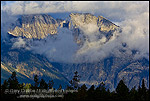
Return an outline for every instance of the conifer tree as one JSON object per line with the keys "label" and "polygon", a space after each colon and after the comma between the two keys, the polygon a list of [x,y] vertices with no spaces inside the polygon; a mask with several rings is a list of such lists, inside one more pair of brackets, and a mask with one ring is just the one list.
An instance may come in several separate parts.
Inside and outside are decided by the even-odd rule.
{"label": "conifer tree", "polygon": [[127,99],[128,98],[129,90],[127,86],[125,84],[123,80],[120,80],[120,81],[117,86],[116,90],[118,97],[120,97],[122,99]]}
{"label": "conifer tree", "polygon": [[3,97],[3,93],[4,94],[6,89],[8,89],[8,81],[6,80],[4,80],[4,82],[1,86],[1,92]]}
{"label": "conifer tree", "polygon": [[98,99],[102,99],[105,98],[106,94],[106,90],[104,82],[101,82],[99,86],[96,88],[95,93],[96,96],[94,96]]}
{"label": "conifer tree", "polygon": [[79,76],[77,71],[74,72],[74,77],[73,78],[70,82],[71,86],[75,89],[79,88],[78,87],[78,83],[80,82],[80,78],[82,77]]}
{"label": "conifer tree", "polygon": [[95,93],[95,86],[93,84],[88,90],[87,92],[88,98],[89,99],[94,99]]}
{"label": "conifer tree", "polygon": [[85,100],[87,96],[87,88],[85,84],[83,84],[80,88],[79,86],[78,93],[78,99],[81,100]]}
{"label": "conifer tree", "polygon": [[8,100],[6,99],[16,100],[16,99],[18,95],[18,93],[15,93],[14,90],[18,90],[20,89],[20,85],[16,76],[16,72],[12,72],[11,78],[10,76],[8,80],[5,80],[3,87],[4,87],[6,88],[2,90],[6,91],[4,90],[9,89],[7,90],[12,89],[13,91],[10,93],[6,93],[6,95],[3,91],[2,94],[3,92],[2,97],[3,95],[2,99]]}
{"label": "conifer tree", "polygon": [[52,88],[54,84],[53,80],[49,80],[48,84],[48,88],[51,89],[52,89]]}
{"label": "conifer tree", "polygon": [[6,80],[4,80],[4,82],[2,86],[2,89],[8,89],[8,81]]}
{"label": "conifer tree", "polygon": [[12,72],[12,74],[10,78],[8,79],[8,83],[9,89],[19,89],[20,86],[18,80],[16,76],[16,72]]}
{"label": "conifer tree", "polygon": [[130,98],[130,100],[136,100],[134,99],[139,100],[137,99],[138,97],[138,93],[135,86],[130,90],[129,94]]}
{"label": "conifer tree", "polygon": [[146,92],[147,90],[145,86],[145,82],[143,78],[142,83],[141,94],[142,94],[141,98],[142,100],[146,100]]}
{"label": "conifer tree", "polygon": [[32,88],[37,89],[38,89],[39,85],[39,79],[38,75],[35,75],[34,78],[34,87]]}
{"label": "conifer tree", "polygon": [[41,79],[39,88],[42,89],[48,89],[48,84],[46,83],[44,79]]}

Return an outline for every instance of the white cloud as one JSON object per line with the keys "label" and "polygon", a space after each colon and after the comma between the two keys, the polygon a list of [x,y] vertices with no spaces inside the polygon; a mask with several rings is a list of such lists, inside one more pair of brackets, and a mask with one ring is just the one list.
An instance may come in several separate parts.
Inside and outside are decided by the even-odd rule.
{"label": "white cloud", "polygon": [[[121,2],[103,1],[91,2],[93,1],[87,2],[83,2],[85,1],[80,2],[76,1],[70,2],[63,1],[65,2],[42,1],[33,2],[35,1],[28,2],[26,1],[22,2],[23,1],[17,2],[7,5],[6,4],[2,6],[2,12],[6,13],[2,13],[2,17],[1,19],[2,21],[1,26],[2,24],[9,25],[6,23],[8,23],[12,20],[14,20],[12,16],[12,15],[25,14],[48,13],[71,12],[77,12],[81,13],[82,12],[91,13],[97,16],[101,15],[109,19],[110,21],[115,22],[121,27],[122,27],[122,32],[119,36],[118,38],[115,38],[109,42],[103,45],[100,45],[106,41],[104,35],[103,37],[100,41],[96,37],[97,34],[101,34],[97,31],[98,27],[91,23],[86,25],[81,23],[82,26],[80,28],[85,34],[85,35],[89,37],[90,41],[86,41],[80,49],[78,49],[78,47],[73,41],[73,37],[71,34],[72,32],[66,29],[59,29],[59,33],[58,36],[57,41],[54,42],[48,38],[46,39],[46,43],[42,41],[36,41],[32,43],[37,45],[35,47],[35,45],[31,47],[33,51],[39,53],[39,54],[43,54],[53,61],[74,61],[74,60],[86,62],[87,61],[97,61],[102,58],[107,56],[110,54],[119,54],[118,51],[122,46],[122,42],[127,43],[127,47],[125,48],[129,51],[128,52],[132,50],[137,50],[140,52],[135,55],[135,58],[144,57],[148,58],[149,52],[149,2]],[[16,42],[20,42],[23,44],[15,43],[19,47],[24,45],[22,40],[20,40]],[[9,26],[5,27],[5,31],[9,28],[7,27]]]}
{"label": "white cloud", "polygon": [[58,29],[58,33],[56,38],[51,36],[48,37],[43,40],[32,41],[32,43],[31,50],[36,53],[41,54],[47,57],[50,61],[59,62],[72,62],[74,58],[74,54],[75,54],[78,48],[77,44],[75,43],[73,38],[72,31],[68,30],[70,29],[64,28],[60,28],[62,29]]}
{"label": "white cloud", "polygon": [[141,56],[143,56],[145,53],[145,55],[147,54],[146,58],[148,58],[149,50],[149,22],[148,24],[149,20],[149,12],[144,12],[139,15],[135,15],[137,16],[133,18],[133,17],[130,19],[126,19],[125,21],[121,22],[122,24],[123,31],[122,36],[119,37],[121,38],[123,42],[126,42],[130,50],[131,48],[131,50],[134,49],[139,51]]}
{"label": "white cloud", "polygon": [[17,17],[12,15],[13,14],[9,11],[5,12],[7,11],[2,11],[1,14],[1,39],[7,39],[8,37],[7,31],[12,27],[11,24],[15,22],[17,19]]}
{"label": "white cloud", "polygon": [[[148,11],[148,2],[116,2],[109,1],[111,2],[100,1],[94,2],[82,1],[54,1],[56,2],[50,1],[35,1],[37,2],[31,1],[17,1],[13,3],[12,3],[9,5],[3,5],[3,10],[9,10],[14,14],[27,14],[44,13],[61,12],[74,12],[72,11],[79,12],[86,12],[94,14],[95,13],[101,14],[106,16],[107,17],[121,17],[121,19],[127,16],[128,16],[129,13],[132,14],[140,13],[146,10]],[[143,9],[138,9],[141,8]]]}
{"label": "white cloud", "polygon": [[26,45],[26,41],[20,37],[18,38],[10,40],[13,42],[12,49],[17,48],[24,48],[28,50],[29,50],[31,49],[27,46]]}

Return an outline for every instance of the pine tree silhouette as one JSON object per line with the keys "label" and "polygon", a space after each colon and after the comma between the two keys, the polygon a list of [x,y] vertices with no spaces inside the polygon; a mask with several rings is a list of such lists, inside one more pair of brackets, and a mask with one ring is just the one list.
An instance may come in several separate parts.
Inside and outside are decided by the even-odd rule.
{"label": "pine tree silhouette", "polygon": [[[9,100],[7,99],[16,100],[17,99],[18,93],[15,93],[14,90],[19,90],[20,88],[21,83],[20,85],[16,76],[16,72],[15,71],[13,72],[12,73],[11,77],[9,77],[9,79],[4,81],[4,84],[1,86],[3,87],[1,91],[3,91],[2,94],[2,99]],[[7,91],[12,90],[12,92],[10,92],[6,93],[5,90],[9,90]]]}
{"label": "pine tree silhouette", "polygon": [[73,78],[70,82],[72,88],[73,87],[75,89],[79,88],[78,87],[78,83],[80,82],[80,78],[82,77],[79,76],[77,71],[74,72],[74,77]]}
{"label": "pine tree silhouette", "polygon": [[123,80],[120,80],[120,81],[117,86],[116,90],[118,97],[118,98],[123,99],[128,99],[129,90],[127,86],[125,84]]}
{"label": "pine tree silhouette", "polygon": [[80,87],[79,87],[77,96],[78,98],[78,100],[85,100],[87,97],[87,88],[85,84],[84,84]]}
{"label": "pine tree silhouette", "polygon": [[146,94],[147,90],[145,86],[145,82],[143,78],[142,82],[142,86],[140,90],[141,90],[140,93],[141,100],[146,100]]}
{"label": "pine tree silhouette", "polygon": [[100,99],[103,100],[106,96],[106,90],[104,82],[101,82],[99,86],[96,88],[95,93],[96,96],[95,97],[96,99]]}
{"label": "pine tree silhouette", "polygon": [[[52,99],[46,98],[46,99],[44,98],[43,100],[79,100],[103,100],[101,101],[110,100],[136,100],[134,101],[143,100],[141,101],[149,100],[149,88],[148,90],[145,86],[145,82],[143,78],[142,83],[141,87],[140,84],[138,88],[136,91],[136,87],[133,87],[129,92],[129,88],[125,85],[124,80],[120,80],[120,81],[117,86],[116,91],[116,92],[114,91],[110,92],[108,88],[106,92],[106,90],[104,82],[101,82],[99,86],[95,89],[95,87],[93,84],[87,91],[87,88],[85,84],[83,84],[80,88],[78,85],[79,80],[80,81],[79,76],[77,71],[76,71],[72,81],[73,89],[76,88],[73,86],[77,86],[75,87],[78,88],[78,92],[72,93],[70,93],[64,94],[64,98],[50,98]],[[9,99],[13,100],[17,100],[17,96],[20,96],[17,94],[9,94],[5,92],[5,90],[14,89],[39,89],[37,88],[46,89],[50,89],[52,88],[54,84],[53,80],[49,80],[49,83],[47,84],[44,79],[41,79],[39,82],[39,77],[36,75],[35,74],[34,81],[34,86],[31,87],[31,84],[26,84],[24,83],[20,84],[16,76],[16,72],[12,72],[11,78],[10,76],[9,79],[4,81],[4,82],[1,86],[1,95],[3,100],[7,100]],[[61,84],[58,89],[59,90],[63,89],[62,88]],[[67,89],[67,90],[70,89],[69,85]],[[77,85],[75,85],[74,84],[76,81]],[[28,92],[28,93],[25,94],[33,94]],[[40,100],[42,99],[38,99],[36,100]]]}
{"label": "pine tree silhouette", "polygon": [[18,80],[16,76],[16,72],[12,72],[12,74],[10,78],[8,79],[8,83],[9,89],[19,89],[20,86]]}
{"label": "pine tree silhouette", "polygon": [[2,86],[2,90],[5,91],[3,90],[8,89],[8,81],[6,80],[4,80],[4,82]]}
{"label": "pine tree silhouette", "polygon": [[46,83],[44,79],[41,79],[39,88],[42,89],[48,89],[48,84]]}
{"label": "pine tree silhouette", "polygon": [[39,87],[39,79],[38,75],[35,75],[34,78],[34,86],[33,87],[34,89],[38,89]]}
{"label": "pine tree silhouette", "polygon": [[48,88],[51,89],[52,89],[54,84],[53,80],[49,80],[48,84]]}
{"label": "pine tree silhouette", "polygon": [[130,100],[138,100],[138,93],[135,86],[130,90],[129,94],[130,98]]}
{"label": "pine tree silhouette", "polygon": [[93,85],[88,89],[87,93],[88,97],[87,99],[91,99],[89,100],[94,99],[95,95],[95,86]]}

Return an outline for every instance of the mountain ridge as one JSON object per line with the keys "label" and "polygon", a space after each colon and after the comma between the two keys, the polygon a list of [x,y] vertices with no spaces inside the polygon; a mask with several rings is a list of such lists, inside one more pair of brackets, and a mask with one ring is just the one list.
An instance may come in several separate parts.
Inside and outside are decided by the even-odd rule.
{"label": "mountain ridge", "polygon": [[[37,54],[33,54],[32,52],[22,49],[12,49],[10,44],[6,43],[3,43],[1,54],[1,66],[4,68],[1,68],[1,74],[2,78],[1,79],[1,83],[4,83],[2,82],[11,75],[11,73],[15,71],[19,80],[19,82],[24,83],[33,83],[34,75],[38,75],[40,77],[44,78],[47,83],[48,81],[49,80],[54,80],[54,82],[62,85],[64,89],[69,83],[69,80],[62,75],[57,69],[52,66],[50,62],[46,58],[42,56]],[[58,85],[53,85],[57,88],[60,86]],[[3,51],[4,50],[6,51]]]}
{"label": "mountain ridge", "polygon": [[[16,22],[16,24],[14,24],[14,29],[11,29],[7,32],[10,34],[14,36],[21,36],[27,38],[29,38],[42,39],[46,37],[50,34],[53,35],[53,34],[57,34],[57,28],[60,24],[61,27],[68,27],[70,30],[71,26],[71,22],[72,23],[74,28],[79,27],[78,25],[77,27],[78,22],[74,20],[76,18],[80,16],[83,16],[83,18],[87,24],[92,23],[94,22],[96,26],[100,27],[99,28],[99,31],[104,32],[114,31],[115,30],[119,28],[120,27],[116,25],[109,21],[103,17],[101,16],[97,17],[88,13],[81,14],[79,13],[72,13],[68,16],[71,17],[69,22],[65,20],[61,22],[57,22],[54,18],[49,15],[45,14],[38,14],[26,15],[22,15]],[[103,23],[104,22],[106,23]],[[110,24],[107,24],[108,23]],[[108,25],[110,26],[107,26]]]}
{"label": "mountain ridge", "polygon": [[9,32],[8,30],[8,33],[14,36],[21,36],[27,38],[33,38],[42,39],[46,37],[47,36],[49,35],[47,34],[53,34],[57,33],[56,29],[58,25],[55,19],[48,15],[44,14],[43,15],[37,14],[33,14],[35,15],[23,15],[20,20],[21,20],[20,23],[20,27],[16,26],[13,31],[12,29],[11,31],[11,28]]}
{"label": "mountain ridge", "polygon": [[[92,42],[92,41],[96,42],[100,40],[104,37],[105,39],[98,45],[103,45],[108,42],[111,42],[114,36],[116,39],[118,35],[114,32],[119,31],[117,32],[121,33],[121,28],[105,18],[101,16],[97,17],[91,14],[87,13],[71,13],[69,18],[66,20],[61,20],[57,21],[54,19],[55,24],[51,20],[51,16],[45,15],[32,15],[29,17],[26,15],[22,18],[26,19],[25,21],[19,19],[15,27],[14,26],[14,30],[8,31],[8,34],[15,37],[22,37],[25,39],[31,39],[44,40],[45,37],[46,39],[49,35],[53,35],[62,34],[57,32],[57,28],[65,28],[70,31],[72,31],[72,33],[74,37],[74,41],[81,47],[86,42]],[[48,61],[48,64],[52,65],[53,69],[52,68],[46,73],[50,72],[51,74],[51,69],[58,70],[59,73],[61,74],[69,80],[72,79],[74,71],[78,71],[79,75],[82,77],[80,83],[81,84],[85,83],[86,84],[90,86],[93,84],[96,85],[103,81],[106,85],[107,88],[111,88],[112,91],[116,86],[120,79],[124,77],[126,78],[126,84],[131,88],[134,86],[138,86],[141,82],[143,78],[144,78],[148,87],[149,87],[149,76],[148,78],[149,72],[149,60],[146,59],[144,63],[144,59],[134,60],[134,54],[131,53],[127,54],[126,50],[122,49],[124,50],[118,50],[118,57],[113,55],[108,56],[105,58],[101,60],[91,63],[67,63],[69,64],[50,61]],[[2,60],[1,65],[5,64],[6,65],[10,65],[9,60],[11,60],[12,64],[14,64],[13,68],[15,68],[14,70],[18,70],[20,74],[29,76],[30,78],[30,74],[34,71],[32,71],[33,67],[37,67],[33,70],[39,70],[34,73],[37,73],[45,75],[43,70],[46,70],[47,67],[47,62],[41,59],[42,56],[38,56],[38,58],[35,57],[35,53],[30,55],[34,57],[28,57],[29,52],[21,48],[21,50],[11,49],[11,45],[8,49],[10,49],[6,54],[4,50],[6,49],[7,45],[3,47],[2,48],[2,52],[3,56],[1,56]],[[51,30],[47,30],[49,31],[45,33],[44,28],[44,23],[47,27],[45,29],[49,29],[50,25],[55,26],[51,28],[57,33],[55,33],[50,34]],[[25,69],[29,68],[30,69],[30,73],[25,72],[26,71],[20,71],[17,69]],[[96,40],[91,40],[94,35],[94,39],[95,39],[95,32],[98,37],[98,39],[96,36]],[[57,76],[61,78],[62,77],[58,73],[54,75]],[[27,34],[23,33],[26,29],[29,33]],[[22,53],[27,54],[25,55],[16,55],[18,54]],[[34,64],[30,63],[28,59],[30,59]],[[10,68],[4,67],[6,71],[8,69]],[[43,18],[47,17],[48,21]],[[37,66],[38,63],[39,65],[40,63],[41,67]],[[123,47],[127,47],[126,45],[122,45]],[[52,75],[49,74],[50,79]],[[35,60],[39,61],[36,63],[33,62],[36,62]],[[89,35],[90,37],[93,36],[90,40]],[[38,26],[35,27],[36,23]],[[45,68],[42,67],[44,64]],[[15,52],[13,54],[12,50]],[[42,76],[46,78],[48,77],[44,76]],[[31,25],[29,24],[31,21]],[[21,60],[17,60],[20,58]],[[31,19],[27,20],[29,18]],[[24,24],[22,23],[25,22]],[[10,59],[12,58],[13,60]]]}

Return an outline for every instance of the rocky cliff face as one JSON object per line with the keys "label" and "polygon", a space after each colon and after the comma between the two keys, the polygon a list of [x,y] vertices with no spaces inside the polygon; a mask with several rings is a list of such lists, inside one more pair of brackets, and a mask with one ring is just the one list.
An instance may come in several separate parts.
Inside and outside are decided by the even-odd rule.
{"label": "rocky cliff face", "polygon": [[69,15],[71,18],[72,23],[75,28],[83,27],[83,24],[87,24],[91,23],[97,25],[97,20],[99,19],[95,16],[91,14],[87,13],[72,13]]}
{"label": "rocky cliff face", "polygon": [[117,31],[121,31],[121,28],[118,26],[112,23],[112,22],[101,16],[99,16],[97,17],[91,14],[87,13],[71,13],[70,16],[70,21],[68,25],[70,26],[67,26],[71,29],[73,29],[74,33],[75,41],[79,44],[83,44],[86,39],[84,38],[86,38],[86,34],[84,33],[92,33],[90,34],[96,33],[100,33],[96,36],[99,37],[101,40],[102,36],[105,36],[106,38],[106,42],[110,40],[112,38],[113,34],[113,32]]}
{"label": "rocky cliff face", "polygon": [[[47,78],[53,78],[60,81],[66,80],[59,74],[62,74],[70,80],[73,76],[74,71],[78,71],[81,78],[81,84],[93,85],[97,85],[103,81],[106,85],[106,87],[112,89],[116,88],[118,81],[124,77],[127,85],[131,88],[134,86],[138,86],[141,82],[144,77],[145,80],[148,87],[149,85],[149,60],[144,59],[136,60],[133,59],[134,54],[130,53],[131,54],[127,54],[123,51],[117,53],[122,56],[117,57],[111,56],[97,62],[93,63],[64,64],[65,63],[51,63],[41,56],[36,57],[36,55],[21,50],[11,50],[5,51],[10,48],[4,48],[2,52],[2,63],[1,61],[2,70],[10,74],[14,70],[23,75],[27,78],[33,78],[34,73],[37,73]],[[20,37],[19,36],[31,39],[42,39],[46,37],[50,34],[52,35],[57,33],[57,27],[63,28],[67,28],[73,32],[74,40],[78,45],[83,45],[85,41],[88,41],[88,35],[92,35],[96,33],[97,36],[100,40],[103,36],[107,37],[105,42],[107,42],[115,36],[115,31],[121,31],[121,28],[105,18],[101,16],[97,17],[91,14],[87,13],[82,14],[78,13],[71,13],[68,20],[57,20],[48,15],[25,15],[17,21],[13,29],[11,29],[8,33],[14,36]],[[7,77],[3,75],[3,77]]]}
{"label": "rocky cliff face", "polygon": [[65,88],[68,84],[69,80],[65,77],[54,67],[53,66],[46,58],[40,55],[34,54],[32,52],[22,49],[12,49],[10,44],[4,43],[3,44],[1,54],[1,83],[2,83],[11,76],[12,72],[16,71],[15,72],[17,73],[17,77],[19,81],[19,82],[24,83],[34,83],[33,80],[34,80],[34,76],[37,75],[41,78],[43,78],[47,83],[49,80],[53,80],[55,82],[54,87],[57,88],[58,88],[60,84]]}
{"label": "rocky cliff face", "polygon": [[101,61],[94,63],[90,63],[72,64],[65,64],[61,65],[61,70],[63,70],[62,73],[69,79],[71,79],[73,77],[73,73],[74,71],[78,71],[80,76],[81,76],[80,82],[81,86],[82,84],[86,84],[89,87],[93,85],[94,85],[98,86],[102,80],[105,84],[106,88],[108,88],[112,91],[115,90],[116,87],[120,80],[124,78],[126,84],[131,90],[134,86],[138,87],[142,83],[142,79],[146,79],[145,80],[146,87],[149,87],[149,67],[148,65],[149,63],[150,62],[145,59],[136,60],[137,61],[133,60],[132,55],[128,55],[128,60],[125,59],[120,57],[108,57],[103,60],[99,60]]}
{"label": "rocky cliff face", "polygon": [[[100,34],[105,34],[105,36],[112,36],[112,32],[119,30],[119,26],[116,25],[111,22],[105,18],[101,16],[99,16],[97,17],[91,14],[87,13],[83,14],[77,13],[72,13],[68,16],[70,16],[70,19],[66,21],[67,20],[58,21],[57,19],[57,21],[49,15],[44,14],[28,15],[24,15],[16,21],[17,22],[13,25],[14,27],[14,28],[9,30],[8,33],[14,36],[19,36],[27,38],[42,39],[48,36],[48,35],[52,35],[57,33],[57,28],[58,26],[62,27],[66,27],[73,30],[74,32],[75,37],[77,38],[78,35],[82,33],[81,29],[85,27],[85,26],[89,24],[94,27],[96,26],[97,27],[96,31],[100,31],[102,33]],[[110,35],[107,34],[109,33]]]}
{"label": "rocky cliff face", "polygon": [[52,35],[57,33],[57,30],[58,24],[56,20],[50,16],[45,14],[42,15],[38,14],[40,15],[36,14],[38,15],[23,15],[20,20],[19,18],[18,20],[15,25],[16,25],[14,29],[9,30],[8,33],[14,36],[19,36],[27,38],[42,39],[46,37],[50,34]]}
{"label": "rocky cliff face", "polygon": [[99,16],[97,17],[89,13],[71,13],[70,15],[72,23],[75,28],[83,27],[84,24],[90,24],[97,25],[99,29],[99,31],[105,32],[114,31],[112,30],[116,30],[120,27],[116,25],[112,23],[112,22],[101,16]]}

